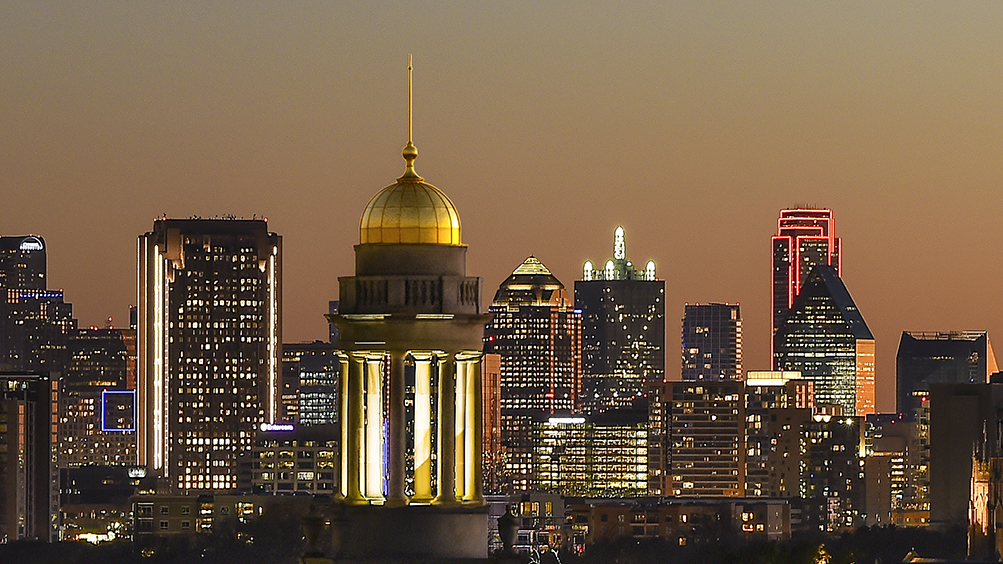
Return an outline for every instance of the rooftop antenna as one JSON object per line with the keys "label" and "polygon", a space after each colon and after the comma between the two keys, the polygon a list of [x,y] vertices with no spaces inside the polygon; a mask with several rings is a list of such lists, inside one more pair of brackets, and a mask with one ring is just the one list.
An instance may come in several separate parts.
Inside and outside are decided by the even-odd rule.
{"label": "rooftop antenna", "polygon": [[412,145],[412,55],[409,53],[408,68],[408,144]]}
{"label": "rooftop antenna", "polygon": [[407,162],[405,174],[400,179],[407,178],[417,179],[419,181],[423,180],[417,174],[414,169],[414,160],[418,157],[418,152],[412,142],[412,57],[409,53],[408,64],[408,142],[402,152],[403,157]]}

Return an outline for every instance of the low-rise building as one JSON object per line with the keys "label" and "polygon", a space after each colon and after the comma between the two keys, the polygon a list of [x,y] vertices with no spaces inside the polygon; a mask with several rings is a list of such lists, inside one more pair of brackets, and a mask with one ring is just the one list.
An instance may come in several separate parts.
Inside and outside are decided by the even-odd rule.
{"label": "low-rise building", "polygon": [[287,423],[275,424],[263,424],[254,441],[251,454],[252,483],[255,493],[269,493],[273,494],[292,493],[331,494],[337,489],[338,461],[338,430],[336,425],[318,425],[304,426]]}

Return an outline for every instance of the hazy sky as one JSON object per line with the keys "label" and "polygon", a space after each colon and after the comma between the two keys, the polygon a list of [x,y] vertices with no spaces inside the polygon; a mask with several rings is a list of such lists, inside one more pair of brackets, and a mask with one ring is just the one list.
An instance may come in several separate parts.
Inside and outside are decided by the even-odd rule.
{"label": "hazy sky", "polygon": [[450,196],[460,212],[469,274],[484,277],[484,307],[501,281],[531,253],[539,258],[570,287],[587,259],[601,263],[611,256],[614,227],[625,226],[628,258],[639,264],[653,258],[667,291],[667,374],[675,378],[683,302],[729,301],[742,303],[747,370],[769,367],[770,243],[779,209],[804,203],[833,208],[843,247],[843,279],[877,339],[879,409],[894,410],[894,359],[901,330],[986,329],[1003,339],[1000,251],[1003,171],[1003,2],[870,2],[377,2],[175,2],[7,0],[0,11],[0,234],[42,234],[48,243],[50,287],[63,288],[82,325],[99,324],[110,314],[122,325],[136,292],[136,238],[159,216],[265,215],[284,240],[284,341],[324,339],[326,302],[337,297],[337,277],[353,274],[359,218],[369,198],[402,173],[407,111],[406,55],[414,53],[414,141],[419,150],[416,171]]}

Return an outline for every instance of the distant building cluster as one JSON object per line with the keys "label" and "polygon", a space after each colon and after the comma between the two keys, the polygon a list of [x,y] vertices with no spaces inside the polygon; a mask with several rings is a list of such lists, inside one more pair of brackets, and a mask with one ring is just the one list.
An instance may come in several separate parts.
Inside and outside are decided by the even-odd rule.
{"label": "distant building cluster", "polygon": [[[514,516],[523,548],[584,547],[597,539],[662,537],[682,545],[731,534],[783,539],[799,528],[835,533],[866,525],[971,524],[974,553],[993,555],[1003,503],[1003,381],[986,331],[902,332],[896,360],[897,412],[876,413],[875,340],[842,277],[842,254],[830,209],[782,209],[773,239],[772,367],[751,371],[744,361],[741,307],[729,302],[683,304],[678,347],[666,342],[666,306],[682,302],[667,293],[652,260],[639,267],[627,259],[625,230],[615,228],[612,259],[584,263],[581,279],[567,287],[535,256],[526,257],[499,286],[483,312],[481,278],[467,276],[458,216],[447,196],[413,172],[417,151],[409,142],[406,174],[375,196],[362,216],[355,275],[339,278],[339,300],[329,303],[326,341],[282,343],[282,240],[263,219],[159,219],[138,240],[136,303],[127,326],[79,327],[61,290],[47,289],[45,240],[38,236],[0,237],[0,507],[0,543],[25,538],[103,540],[124,536],[191,534],[208,531],[221,519],[252,519],[288,496],[338,499],[357,509],[349,526],[355,536],[380,523],[382,507],[435,506],[421,534],[437,539],[447,515],[461,531],[476,531],[470,508]],[[681,380],[665,365],[679,362]],[[455,555],[478,553],[460,546]]]}

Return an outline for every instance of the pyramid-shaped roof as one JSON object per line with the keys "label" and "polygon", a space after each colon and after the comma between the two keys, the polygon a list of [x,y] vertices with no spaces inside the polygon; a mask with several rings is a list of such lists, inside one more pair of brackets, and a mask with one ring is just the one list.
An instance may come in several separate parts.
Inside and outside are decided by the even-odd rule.
{"label": "pyramid-shaped roof", "polygon": [[822,296],[830,296],[841,315],[856,339],[870,339],[874,338],[863,317],[853,300],[835,268],[829,265],[820,264],[813,269],[804,283],[790,311],[791,316],[803,310],[808,300]]}

